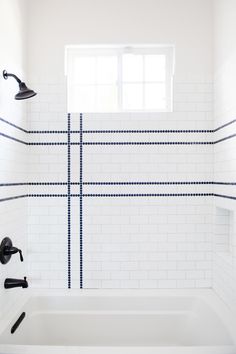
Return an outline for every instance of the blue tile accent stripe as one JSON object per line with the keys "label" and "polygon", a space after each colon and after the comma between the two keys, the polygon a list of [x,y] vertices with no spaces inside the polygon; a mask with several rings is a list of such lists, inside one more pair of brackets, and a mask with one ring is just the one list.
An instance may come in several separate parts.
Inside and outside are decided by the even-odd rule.
{"label": "blue tile accent stripe", "polygon": [[220,126],[213,130],[213,132],[216,132],[232,124],[236,123],[236,119],[233,120]]}
{"label": "blue tile accent stripe", "polygon": [[[50,194],[36,193],[34,194],[27,194],[26,196],[30,198],[42,198],[47,197],[58,198],[62,198],[64,197],[69,199],[71,196],[71,194],[58,194],[54,193]],[[69,236],[70,225],[69,221],[68,224],[68,234]],[[69,212],[68,213],[68,221],[69,219]],[[69,207],[68,210],[69,211]],[[69,240],[69,237],[68,238]]]}
{"label": "blue tile accent stripe", "polygon": [[68,287],[70,290],[71,286],[71,154],[70,135],[71,121],[71,117],[69,112],[67,117],[68,121],[68,132],[67,136],[68,140],[67,149],[67,159],[68,169],[67,174],[68,172],[67,190],[67,194],[68,214]]}
{"label": "blue tile accent stripe", "polygon": [[28,144],[27,142],[16,138],[1,132],[0,131],[0,136],[1,136],[10,140],[26,145],[28,145]]}
{"label": "blue tile accent stripe", "polygon": [[[83,197],[114,197],[139,197],[194,197],[211,196],[215,195],[211,193],[153,193],[145,193],[141,194],[137,193],[129,194],[131,193],[112,194],[108,194],[104,193],[105,194],[83,194]],[[73,195],[71,196],[75,196],[77,195]]]}
{"label": "blue tile accent stripe", "polygon": [[82,290],[83,286],[83,116],[81,112],[80,117],[80,196],[79,194],[80,202],[80,287]]}
{"label": "blue tile accent stripe", "polygon": [[[216,141],[191,141],[193,142],[186,141],[182,141],[162,142],[158,141],[148,142],[98,142],[83,142],[83,145],[89,145],[93,146],[98,145],[212,145],[217,144],[226,140],[232,139],[232,138],[236,137],[236,133],[231,135],[223,138]],[[0,132],[0,136],[1,136],[19,143],[29,146],[67,146],[68,142],[28,142],[21,140]],[[78,142],[71,142],[70,145],[80,145],[80,143]]]}
{"label": "blue tile accent stripe", "polygon": [[[84,194],[83,193],[82,198],[87,197],[95,197],[97,198],[102,197],[100,198],[106,197],[115,197],[113,198],[120,197],[195,197],[210,196],[230,199],[235,200],[236,200],[236,196],[224,195],[213,193],[159,193],[155,194],[149,193],[140,194],[136,193],[132,194],[127,193],[121,194],[107,194],[103,193],[105,194]],[[2,202],[25,198],[68,198],[68,194],[24,194],[26,195],[21,195],[3,198],[0,199],[0,202]],[[70,198],[77,198],[82,196],[79,194],[70,194]]]}
{"label": "blue tile accent stripe", "polygon": [[218,194],[214,194],[215,197],[217,197],[229,199],[236,200],[236,197],[232,196]]}
{"label": "blue tile accent stripe", "polygon": [[[172,129],[168,130],[165,129],[161,130],[100,130],[86,130],[82,131],[83,134],[128,134],[137,133],[141,134],[145,133],[162,134],[162,133],[166,134],[177,133],[175,134],[188,133],[214,133],[226,127],[235,123],[236,119],[235,119],[217,128],[212,130],[208,129],[196,129],[176,130]],[[198,141],[188,142],[184,141],[178,142],[174,141],[170,142],[160,142],[156,141],[152,142],[101,142],[83,142],[84,145],[212,145],[217,144],[222,142],[236,137],[236,134],[232,134],[221,139],[214,141],[208,141],[204,142]],[[28,142],[14,137],[4,133],[0,131],[0,136],[25,145],[30,146],[66,146],[69,142]],[[64,130],[27,130],[16,125],[0,117],[0,121],[1,121],[27,134],[68,134],[68,131]],[[76,134],[81,132],[76,130],[71,130],[69,134]],[[71,145],[80,145],[80,143],[75,142],[71,142]]]}
{"label": "blue tile accent stripe", "polygon": [[[212,145],[215,143],[213,142],[188,142],[184,141],[178,142],[179,141],[171,142],[161,142],[157,141],[151,142],[116,142],[112,141],[114,142],[83,142],[83,145],[88,145],[92,146],[99,145]],[[72,145],[76,145],[79,143],[73,142]]]}
{"label": "blue tile accent stripe", "polygon": [[1,121],[7,124],[8,125],[9,125],[23,132],[27,133],[29,132],[25,129],[18,126],[11,122],[4,119],[0,117],[0,121]]}
{"label": "blue tile accent stripe", "polygon": [[[163,142],[158,141],[148,142],[104,142],[83,142],[83,145],[88,145],[92,146],[99,145],[212,145],[217,144],[226,140],[232,139],[232,138],[236,137],[236,134],[234,134],[223,138],[216,141],[179,141]],[[26,141],[21,140],[0,132],[0,136],[7,138],[19,143],[29,146],[67,146],[69,142],[31,142],[27,143]],[[70,145],[80,145],[80,143],[78,142],[71,142]]]}
{"label": "blue tile accent stripe", "polygon": [[214,182],[202,181],[188,181],[190,182],[184,181],[169,181],[171,182],[163,181],[133,181],[135,182],[129,181],[122,181],[114,182],[110,181],[112,182],[85,182],[82,184],[87,185],[210,185],[214,184]]}
{"label": "blue tile accent stripe", "polygon": [[213,182],[214,185],[233,185],[231,186],[236,185],[236,182]]}
{"label": "blue tile accent stripe", "polygon": [[[27,131],[28,134],[68,134],[68,131],[66,130],[30,130],[32,131]],[[73,132],[74,131],[70,131],[71,135]]]}
{"label": "blue tile accent stripe", "polygon": [[142,134],[142,133],[146,134],[148,133],[159,134],[166,133],[164,134],[181,133],[212,133],[215,131],[213,130],[196,130],[192,129],[188,130],[169,130],[164,129],[160,130],[84,130],[83,133],[86,134],[134,134]]}
{"label": "blue tile accent stripe", "polygon": [[[179,130],[175,129],[167,130],[169,129],[155,130],[121,130],[84,130],[83,133],[87,134],[106,133],[104,134],[117,133],[168,133],[213,133],[218,131],[226,127],[235,123],[236,123],[236,119],[233,120],[222,125],[214,129],[193,129]],[[7,120],[0,117],[0,121],[1,121],[17,129],[29,134],[67,134],[67,130],[27,130]],[[71,134],[76,134],[81,132],[77,130],[71,130]]]}
{"label": "blue tile accent stripe", "polygon": [[[233,134],[218,140],[214,141],[177,141],[165,142],[161,141],[145,142],[126,142],[128,141],[120,142],[105,142],[101,141],[95,142],[83,142],[83,145],[88,145],[92,146],[101,145],[214,145],[222,142],[236,137],[236,134]],[[35,142],[27,143],[18,139],[12,138],[14,137],[7,136],[4,134],[0,133],[0,135],[7,137],[11,139],[29,146],[41,146],[62,145],[67,145],[67,142]],[[80,143],[78,142],[71,142],[71,145],[80,145]]]}
{"label": "blue tile accent stripe", "polygon": [[[196,130],[192,129],[188,130],[140,130],[130,130],[126,129],[128,130],[83,130],[83,134],[130,134],[134,133],[143,134],[151,133],[155,134],[159,134],[166,133],[164,134],[179,133],[214,133],[214,130]],[[25,131],[29,134],[67,134],[67,130],[33,130],[31,131]],[[79,134],[81,130],[71,130],[71,134]]]}
{"label": "blue tile accent stripe", "polygon": [[16,183],[18,182],[14,183],[0,183],[0,187],[4,187],[19,186],[26,186],[30,185],[26,182],[22,183]]}
{"label": "blue tile accent stripe", "polygon": [[[31,142],[26,145],[30,146],[67,146],[68,144],[68,142]],[[72,144],[71,142],[70,145]]]}
{"label": "blue tile accent stripe", "polygon": [[[125,185],[225,185],[232,186],[236,185],[236,182],[224,182],[202,181],[109,181],[111,182],[105,181],[97,181],[99,182],[93,181],[95,182],[83,182],[83,185],[120,185],[118,186]],[[59,186],[68,186],[68,182],[24,182],[22,183],[0,183],[0,187],[23,186],[54,186],[52,185]],[[80,182],[70,182],[70,185],[80,185]]]}
{"label": "blue tile accent stripe", "polygon": [[[106,130],[107,129],[99,130],[85,130],[82,132],[86,134],[103,133],[107,134],[114,133],[168,133],[213,133],[218,131],[226,127],[235,123],[236,123],[236,119],[233,119],[233,120],[226,123],[214,129],[159,129],[149,129],[145,130],[135,129],[126,129],[114,130],[110,129]],[[67,130],[28,130],[21,127],[7,120],[0,117],[0,121],[25,133],[30,134],[67,134]],[[71,134],[76,134],[81,132],[78,130],[71,130]]]}
{"label": "blue tile accent stripe", "polygon": [[214,144],[217,144],[222,142],[233,138],[236,137],[236,134],[232,134],[232,135],[222,138],[214,142]]}
{"label": "blue tile accent stripe", "polygon": [[29,182],[28,185],[31,186],[38,186],[42,185],[40,186],[47,185],[68,185],[68,182],[58,182],[54,181],[56,182]]}
{"label": "blue tile accent stripe", "polygon": [[1,197],[0,202],[4,202],[14,200],[28,197],[27,193],[26,195],[21,195],[9,197],[2,198]]}

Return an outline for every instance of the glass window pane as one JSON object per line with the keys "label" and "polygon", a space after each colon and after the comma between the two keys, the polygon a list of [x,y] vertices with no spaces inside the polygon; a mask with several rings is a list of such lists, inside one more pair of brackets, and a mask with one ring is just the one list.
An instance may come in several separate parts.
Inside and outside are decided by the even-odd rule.
{"label": "glass window pane", "polygon": [[71,109],[72,112],[76,111],[77,112],[82,112],[95,111],[95,96],[96,92],[95,90],[95,86],[91,85],[86,85],[84,86],[74,86],[71,91],[73,94],[70,101],[72,102]]}
{"label": "glass window pane", "polygon": [[173,48],[159,47],[155,50],[155,46],[150,50],[137,46],[137,49],[121,52],[120,45],[117,49],[113,48],[90,48],[68,49],[67,67],[68,85],[68,110],[74,112],[97,112],[112,112],[121,110],[148,110],[163,111],[171,109],[172,73]]}
{"label": "glass window pane", "polygon": [[144,59],[145,65],[145,81],[154,82],[152,81],[158,82],[167,80],[166,79],[166,59],[165,55],[145,55]]}
{"label": "glass window pane", "polygon": [[122,57],[122,70],[123,82],[139,82],[143,81],[143,57],[142,55],[124,54]]}
{"label": "glass window pane", "polygon": [[117,56],[99,56],[101,57],[97,57],[97,83],[100,84],[108,84],[117,83],[118,73],[118,61]]}
{"label": "glass window pane", "polygon": [[133,110],[142,109],[143,107],[143,85],[141,84],[123,84],[123,108],[126,110]]}
{"label": "glass window pane", "polygon": [[117,96],[117,86],[115,85],[98,85],[96,88],[96,111],[100,112],[109,111],[107,112],[112,112],[117,111],[118,107]]}
{"label": "glass window pane", "polygon": [[156,110],[165,110],[166,106],[166,88],[165,84],[145,84],[145,108],[149,110],[153,109]]}
{"label": "glass window pane", "polygon": [[73,76],[71,77],[72,81],[72,83],[81,85],[84,84],[94,84],[96,79],[96,59],[95,57],[91,57],[81,56],[83,57],[78,57],[75,59]]}

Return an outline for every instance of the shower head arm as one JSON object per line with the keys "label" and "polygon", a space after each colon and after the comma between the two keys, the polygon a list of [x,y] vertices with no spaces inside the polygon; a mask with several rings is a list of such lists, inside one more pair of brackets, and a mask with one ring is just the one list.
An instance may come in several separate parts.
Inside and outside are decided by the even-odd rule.
{"label": "shower head arm", "polygon": [[7,73],[7,72],[5,69],[3,72],[3,76],[6,81],[8,78],[8,77],[12,77],[15,78],[15,79],[18,83],[19,84],[23,83],[22,82],[16,75],[11,73]]}

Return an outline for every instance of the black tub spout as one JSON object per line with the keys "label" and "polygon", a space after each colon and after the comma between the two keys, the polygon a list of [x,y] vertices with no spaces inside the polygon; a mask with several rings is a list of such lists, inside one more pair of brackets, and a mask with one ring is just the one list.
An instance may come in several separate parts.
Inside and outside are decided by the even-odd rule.
{"label": "black tub spout", "polygon": [[18,287],[26,288],[28,287],[28,283],[26,279],[26,277],[23,278],[25,279],[18,279],[10,278],[6,278],[4,284],[4,288],[7,289]]}

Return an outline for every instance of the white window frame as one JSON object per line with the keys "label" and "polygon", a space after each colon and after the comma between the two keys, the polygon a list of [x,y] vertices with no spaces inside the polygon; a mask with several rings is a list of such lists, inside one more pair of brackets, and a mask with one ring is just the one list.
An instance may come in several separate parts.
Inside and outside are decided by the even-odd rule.
{"label": "white window frame", "polygon": [[[67,77],[67,97],[68,107],[70,102],[69,91],[69,82],[71,73],[69,72],[71,67],[72,69],[74,60],[79,56],[104,56],[109,55],[117,56],[118,60],[118,78],[117,82],[118,90],[118,110],[114,112],[173,112],[173,82],[175,63],[175,49],[173,45],[114,45],[116,46],[108,45],[71,45],[65,47],[65,74]],[[133,109],[132,110],[124,109],[122,105],[122,55],[126,53],[144,55],[156,54],[165,55],[166,59],[166,77],[165,81],[166,85],[166,109],[162,110],[138,109],[137,110]],[[144,84],[146,81],[141,82]]]}

